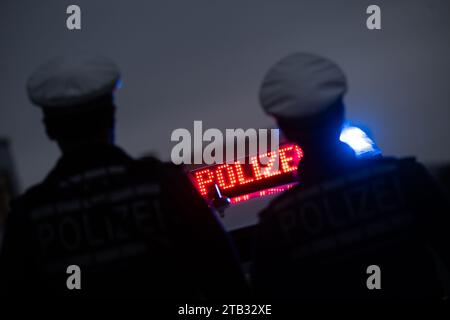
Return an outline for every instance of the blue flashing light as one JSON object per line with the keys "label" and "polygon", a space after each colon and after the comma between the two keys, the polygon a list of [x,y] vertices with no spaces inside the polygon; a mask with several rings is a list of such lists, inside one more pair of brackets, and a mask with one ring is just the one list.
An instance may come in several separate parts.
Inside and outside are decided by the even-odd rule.
{"label": "blue flashing light", "polygon": [[350,146],[355,152],[356,156],[361,157],[373,157],[381,154],[381,152],[373,140],[369,137],[367,133],[360,128],[352,125],[346,124],[341,131],[340,140]]}

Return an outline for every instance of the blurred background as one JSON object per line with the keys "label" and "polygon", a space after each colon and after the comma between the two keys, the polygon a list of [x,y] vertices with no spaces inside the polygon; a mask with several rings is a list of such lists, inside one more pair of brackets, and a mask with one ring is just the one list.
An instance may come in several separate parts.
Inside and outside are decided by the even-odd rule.
{"label": "blurred background", "polygon": [[[192,129],[194,120],[202,120],[204,128],[253,128],[273,126],[273,121],[260,110],[257,96],[259,84],[268,67],[284,56],[295,51],[309,51],[329,57],[339,63],[347,73],[350,89],[345,99],[349,119],[369,127],[384,155],[402,156],[413,155],[435,170],[450,160],[450,127],[448,123],[450,116],[450,43],[447,38],[450,27],[450,2],[445,0],[375,1],[381,9],[382,30],[369,31],[366,27],[366,9],[372,2],[361,0],[331,1],[318,0],[312,1],[221,1],[201,0],[179,1],[121,1],[1,0],[0,5],[0,135],[7,160],[0,160],[4,165],[8,182],[9,193],[17,193],[42,180],[60,155],[56,145],[46,138],[39,109],[31,105],[26,96],[25,86],[28,75],[41,63],[53,56],[68,54],[100,54],[112,57],[122,69],[124,86],[118,93],[117,135],[119,144],[134,156],[152,153],[167,161],[174,143],[170,141],[171,132],[177,128]],[[74,3],[81,7],[81,30],[70,31],[66,27],[66,7]]]}

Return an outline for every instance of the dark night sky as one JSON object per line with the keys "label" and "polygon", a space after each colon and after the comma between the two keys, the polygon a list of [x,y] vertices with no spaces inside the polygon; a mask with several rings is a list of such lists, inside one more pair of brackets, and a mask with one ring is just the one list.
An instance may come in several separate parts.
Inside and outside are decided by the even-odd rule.
{"label": "dark night sky", "polygon": [[[222,1],[200,0],[178,1],[100,1],[84,0],[68,1],[2,0],[0,6],[0,89],[0,136],[10,137],[22,189],[41,180],[59,157],[59,150],[45,137],[39,110],[31,105],[25,94],[26,78],[34,68],[50,57],[67,53],[100,54],[111,56],[122,68],[124,85],[118,95],[118,143],[135,156],[152,151],[164,159],[169,158],[171,148],[170,135],[175,128],[192,128],[193,120],[203,120],[205,127],[230,128],[264,127],[272,125],[272,120],[264,115],[258,106],[257,93],[259,84],[268,67],[281,57],[294,51],[304,50],[325,55],[338,62],[348,74],[350,89],[345,100],[348,106],[348,118],[369,127],[385,154],[398,156],[415,155],[424,162],[450,161],[449,137],[450,101],[450,43],[447,38],[450,27],[450,1],[375,1],[382,8],[382,31],[368,31],[365,26],[367,1]],[[69,31],[66,27],[66,6],[77,3],[82,9],[82,31]]]}

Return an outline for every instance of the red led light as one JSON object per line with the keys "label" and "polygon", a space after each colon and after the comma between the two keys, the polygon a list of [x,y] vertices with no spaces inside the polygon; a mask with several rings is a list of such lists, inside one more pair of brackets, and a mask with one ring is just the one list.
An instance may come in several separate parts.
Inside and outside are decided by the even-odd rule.
{"label": "red led light", "polygon": [[234,204],[241,202],[246,201],[250,199],[250,195],[245,195],[241,196],[235,197],[231,199],[231,203]]}
{"label": "red led light", "polygon": [[282,192],[287,190],[291,188],[297,184],[295,183],[285,185],[260,191],[249,194],[244,195],[231,198],[231,204],[235,204],[247,201],[251,199],[257,198]]}
{"label": "red led light", "polygon": [[207,199],[212,200],[210,197],[214,194],[214,185],[218,186],[223,196],[232,197],[232,203],[236,203],[248,200],[256,195],[259,197],[283,191],[284,186],[293,183],[297,181],[295,176],[298,164],[303,156],[303,152],[299,146],[291,144],[283,146],[279,149],[245,159],[245,161],[238,160],[229,164],[223,164],[210,166],[206,168],[198,169],[191,172],[195,184],[202,195]]}
{"label": "red led light", "polygon": [[[195,178],[200,194],[205,195],[203,196],[207,195],[207,190],[206,186],[212,184],[214,180],[214,176],[213,172],[209,169],[203,169],[203,170],[195,172]],[[205,179],[204,178],[206,174],[209,178]]]}
{"label": "red led light", "polygon": [[258,156],[254,156],[256,157],[252,157],[250,161],[252,166],[254,177],[255,180],[260,180],[264,177],[263,176],[261,172],[261,168],[260,168]]}
{"label": "red led light", "polygon": [[[225,165],[221,165],[215,170],[217,179],[217,183],[219,187],[223,190],[231,188],[235,186],[236,184],[235,174],[233,168],[230,164],[223,164]],[[225,170],[226,174],[223,174]]]}
{"label": "red led light", "polygon": [[[293,146],[286,147],[279,150],[279,153],[281,165],[283,172],[291,172],[296,170],[297,169],[299,160],[303,157],[303,152],[300,147],[296,145],[291,145]],[[287,156],[290,154],[292,156]]]}
{"label": "red led light", "polygon": [[282,173],[279,169],[279,162],[277,166],[276,163],[277,159],[278,160],[280,150],[276,151],[274,151],[263,154],[259,156],[259,160],[261,161],[264,159],[267,163],[264,167],[262,172],[264,177],[271,177]]}
{"label": "red led light", "polygon": [[253,182],[255,180],[252,178],[246,178],[243,172],[242,163],[241,165],[240,161],[236,161],[235,164],[235,166],[238,178],[239,184],[241,184],[241,185]]}

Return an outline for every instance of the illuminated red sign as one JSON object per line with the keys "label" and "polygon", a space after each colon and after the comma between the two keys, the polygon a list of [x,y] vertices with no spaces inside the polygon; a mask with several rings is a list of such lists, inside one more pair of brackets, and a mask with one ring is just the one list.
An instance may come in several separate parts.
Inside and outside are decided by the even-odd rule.
{"label": "illuminated red sign", "polygon": [[219,188],[222,195],[231,198],[232,203],[241,202],[257,196],[261,196],[285,190],[284,186],[296,182],[296,172],[299,162],[303,156],[303,152],[299,146],[292,144],[282,146],[277,150],[243,159],[247,161],[236,161],[232,163],[209,166],[191,171],[191,175],[198,190],[206,198],[212,200],[215,190],[215,185]]}
{"label": "illuminated red sign", "polygon": [[230,203],[232,204],[236,204],[238,203],[247,201],[251,199],[258,198],[270,195],[279,193],[287,190],[291,188],[297,184],[297,182],[293,182],[293,183],[286,184],[281,186],[270,188],[255,192],[239,196],[232,198],[231,199]]}

